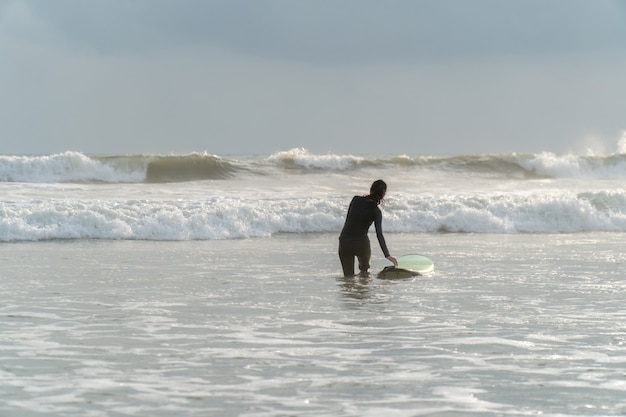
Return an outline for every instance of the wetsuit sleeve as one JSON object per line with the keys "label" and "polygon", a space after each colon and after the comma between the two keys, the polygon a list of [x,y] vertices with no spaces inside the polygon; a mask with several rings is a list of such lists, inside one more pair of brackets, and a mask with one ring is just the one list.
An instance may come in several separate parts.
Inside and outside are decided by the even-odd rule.
{"label": "wetsuit sleeve", "polygon": [[382,229],[382,214],[379,208],[376,208],[375,218],[374,221],[377,238],[382,251],[385,257],[390,256],[385,240]]}

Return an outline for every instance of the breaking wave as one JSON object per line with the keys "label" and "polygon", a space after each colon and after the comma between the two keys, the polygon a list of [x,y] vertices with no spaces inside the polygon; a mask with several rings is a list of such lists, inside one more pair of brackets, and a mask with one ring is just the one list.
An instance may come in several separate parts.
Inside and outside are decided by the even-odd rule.
{"label": "breaking wave", "polygon": [[131,155],[89,156],[76,152],[67,152],[59,154],[38,156],[0,156],[0,182],[52,183],[77,182],[127,183],[148,182],[177,182],[216,179],[225,179],[233,176],[239,170],[234,164],[214,155],[196,153],[184,155]]}
{"label": "breaking wave", "polygon": [[[278,233],[338,233],[342,226],[346,207],[346,198],[286,198],[253,200],[237,198],[215,197],[210,199],[158,201],[142,200],[37,200],[0,202],[0,241],[68,239],[177,240],[215,240],[267,236]],[[626,190],[574,193],[570,191],[513,193],[408,196],[390,197],[386,203],[384,218],[385,231],[407,233],[570,233],[595,231],[626,232]]]}
{"label": "breaking wave", "polygon": [[626,178],[626,154],[617,154],[602,156],[556,155],[551,153],[525,154],[434,156],[363,156],[310,153],[304,149],[298,148],[265,156],[257,156],[238,159],[202,153],[175,155],[125,155],[91,156],[76,152],[37,156],[0,156],[0,182],[51,183],[78,182],[103,183],[157,183],[232,179],[244,175],[280,175],[285,172],[308,174],[327,172],[351,173],[360,170],[426,170],[474,176],[521,179],[554,178],[607,179]]}

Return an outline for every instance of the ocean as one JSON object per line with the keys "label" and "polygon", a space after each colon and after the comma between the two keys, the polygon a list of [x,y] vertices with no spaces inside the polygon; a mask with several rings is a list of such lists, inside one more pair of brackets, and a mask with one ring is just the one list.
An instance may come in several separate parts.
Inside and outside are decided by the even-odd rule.
{"label": "ocean", "polygon": [[[303,148],[266,155],[215,155],[204,153],[161,155],[91,155],[75,152],[47,155],[0,155],[0,416],[391,416],[613,416],[626,414],[626,256],[623,250],[626,239],[626,154],[501,154],[436,156],[312,154]],[[351,196],[366,194],[373,179],[385,179],[389,189],[382,209],[384,233],[392,255],[421,253],[435,261],[435,271],[427,276],[396,280],[342,277],[337,251],[338,237]],[[372,236],[372,273],[388,265]]]}

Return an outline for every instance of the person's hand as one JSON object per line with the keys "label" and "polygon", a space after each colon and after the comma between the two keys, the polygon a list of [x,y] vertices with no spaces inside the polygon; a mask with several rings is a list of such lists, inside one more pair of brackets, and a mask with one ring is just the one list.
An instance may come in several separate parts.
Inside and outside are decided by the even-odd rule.
{"label": "person's hand", "polygon": [[398,265],[397,259],[394,257],[390,255],[391,256],[386,257],[386,259],[387,259],[393,263],[396,268]]}

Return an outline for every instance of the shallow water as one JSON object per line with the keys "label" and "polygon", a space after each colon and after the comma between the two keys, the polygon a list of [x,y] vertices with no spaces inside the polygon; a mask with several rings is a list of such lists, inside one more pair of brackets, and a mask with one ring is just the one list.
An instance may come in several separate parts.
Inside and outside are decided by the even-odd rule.
{"label": "shallow water", "polygon": [[[0,246],[0,379],[0,416],[169,416],[173,415],[282,416],[557,415],[626,415],[626,324],[624,235],[595,233],[564,235],[420,235],[388,234],[387,241],[395,253],[420,251],[435,261],[436,271],[430,276],[397,281],[341,278],[334,234],[287,234],[266,238],[220,241],[147,242],[143,241],[61,241],[4,244]],[[386,265],[374,250],[373,271]]]}

